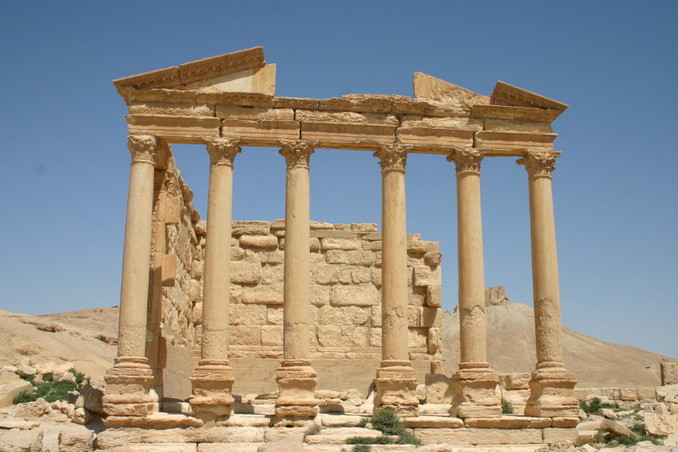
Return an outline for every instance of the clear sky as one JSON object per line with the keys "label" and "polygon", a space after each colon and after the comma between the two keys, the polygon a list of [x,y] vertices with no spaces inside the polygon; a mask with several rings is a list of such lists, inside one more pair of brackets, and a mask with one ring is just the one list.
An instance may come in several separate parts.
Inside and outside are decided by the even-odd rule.
{"label": "clear sky", "polygon": [[[4,1],[0,3],[0,309],[35,314],[118,305],[123,232],[130,157],[126,148],[125,104],[111,83],[113,79],[255,46],[263,46],[268,63],[277,63],[277,95],[328,98],[351,93],[412,94],[412,73],[425,72],[487,96],[499,79],[571,105],[554,124],[557,149],[563,151],[553,178],[559,251],[563,325],[595,337],[678,357],[678,142],[675,134],[678,127],[678,1],[625,1],[309,1]],[[504,285],[511,300],[532,303],[527,185],[526,171],[510,157],[484,160],[482,178],[486,285]],[[318,150],[311,159],[312,219],[340,223],[380,222],[380,175],[377,160],[366,152]],[[440,156],[412,155],[408,161],[408,230],[442,243],[444,307],[451,310],[457,303],[456,219],[454,166]],[[247,148],[236,159],[233,218],[271,220],[284,217],[284,160],[271,148]],[[196,193],[196,206],[205,215],[208,158],[203,146],[175,146],[175,154],[184,175]]]}

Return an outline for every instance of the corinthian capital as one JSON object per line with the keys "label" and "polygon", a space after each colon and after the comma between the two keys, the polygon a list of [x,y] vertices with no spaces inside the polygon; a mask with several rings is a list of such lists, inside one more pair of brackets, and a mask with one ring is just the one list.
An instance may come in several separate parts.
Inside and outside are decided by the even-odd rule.
{"label": "corinthian capital", "polygon": [[281,140],[282,147],[278,152],[285,158],[288,169],[295,168],[308,168],[309,166],[310,155],[314,152],[314,148],[317,142],[304,140]]}
{"label": "corinthian capital", "polygon": [[128,135],[128,148],[132,157],[132,163],[141,162],[155,164],[157,154],[159,148],[158,143],[155,137],[151,135]]}
{"label": "corinthian capital", "polygon": [[411,147],[411,145],[392,144],[380,144],[380,149],[373,154],[376,157],[380,159],[379,163],[382,169],[382,173],[385,172],[394,171],[405,172],[406,161],[407,159],[407,154]]}
{"label": "corinthian capital", "polygon": [[552,178],[552,173],[555,169],[555,159],[562,154],[561,152],[555,151],[528,151],[523,158],[520,159],[515,163],[525,165],[529,178],[540,178],[544,177],[548,178]]}
{"label": "corinthian capital", "polygon": [[210,161],[211,165],[216,166],[224,165],[233,167],[235,156],[242,150],[238,145],[238,138],[210,138],[205,139],[207,145],[207,149],[210,157]]}
{"label": "corinthian capital", "polygon": [[472,173],[479,174],[480,170],[481,162],[486,152],[471,148],[464,148],[462,149],[454,149],[451,154],[446,159],[455,163],[457,174],[466,173]]}

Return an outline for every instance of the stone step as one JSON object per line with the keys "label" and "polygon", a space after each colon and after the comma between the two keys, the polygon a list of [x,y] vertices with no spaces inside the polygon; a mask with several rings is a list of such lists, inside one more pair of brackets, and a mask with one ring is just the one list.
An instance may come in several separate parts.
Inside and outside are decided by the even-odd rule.
{"label": "stone step", "polygon": [[357,427],[337,427],[335,428],[323,428],[318,434],[306,436],[305,441],[308,444],[342,444],[346,445],[346,439],[354,437],[368,437],[372,438],[381,437],[382,433],[378,431],[370,429]]}

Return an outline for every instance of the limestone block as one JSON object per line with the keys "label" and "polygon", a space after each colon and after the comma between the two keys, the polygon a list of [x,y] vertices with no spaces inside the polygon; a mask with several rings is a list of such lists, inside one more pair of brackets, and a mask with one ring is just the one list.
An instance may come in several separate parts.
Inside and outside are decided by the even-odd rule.
{"label": "limestone block", "polygon": [[415,328],[420,326],[420,309],[416,306],[409,305],[407,314],[408,316],[408,326],[411,328]]}
{"label": "limestone block", "polygon": [[434,268],[436,267],[440,264],[442,260],[442,253],[439,251],[430,251],[425,253],[424,257],[424,261],[427,266]]}
{"label": "limestone block", "polygon": [[244,249],[237,246],[233,246],[231,249],[231,260],[234,261],[239,261],[244,259],[246,254]]}
{"label": "limestone block", "polygon": [[371,272],[370,268],[364,267],[350,267],[351,280],[353,284],[359,284],[366,283],[371,281]]}
{"label": "limestone block", "polygon": [[382,263],[382,252],[380,251],[375,251],[375,257],[374,266],[379,267],[381,267]]}
{"label": "limestone block", "polygon": [[421,324],[416,326],[429,327],[442,327],[442,313],[439,308],[431,307],[423,307],[421,308],[416,308],[421,310]]}
{"label": "limestone block", "polygon": [[431,373],[425,375],[425,383],[427,395],[427,404],[444,404],[448,405],[446,412],[449,411],[449,404],[451,404],[453,395],[452,390],[452,379],[444,375]]}
{"label": "limestone block", "polygon": [[239,237],[246,234],[249,235],[262,235],[266,236],[270,233],[271,223],[264,221],[232,221],[232,237]]}
{"label": "limestone block", "polygon": [[39,430],[23,430],[13,429],[11,430],[0,430],[0,444],[2,444],[3,450],[5,452],[41,452],[43,449],[42,445],[43,441],[43,432]]}
{"label": "limestone block", "polygon": [[271,325],[283,325],[283,319],[284,311],[282,307],[277,307],[269,306],[267,310],[267,323]]}
{"label": "limestone block", "polygon": [[376,288],[372,285],[367,286],[336,286],[332,288],[330,303],[334,306],[372,306],[378,303],[380,295]]}
{"label": "limestone block", "polygon": [[282,283],[284,279],[284,274],[282,266],[273,266],[267,265],[262,267],[261,274],[261,282],[264,284],[271,284]]}
{"label": "limestone block", "polygon": [[328,287],[313,285],[310,289],[310,299],[312,305],[317,306],[323,306],[329,304],[330,300],[331,289]]}
{"label": "limestone block", "polygon": [[323,285],[329,285],[338,283],[339,279],[339,273],[340,267],[333,265],[321,265],[316,266],[311,270],[312,274],[315,274],[315,283]]}
{"label": "limestone block", "polygon": [[382,337],[382,332],[381,328],[370,328],[369,331],[369,346],[374,347],[381,347]]}
{"label": "limestone block", "polygon": [[277,120],[290,121],[294,120],[294,110],[289,108],[248,107],[224,104],[216,104],[216,116],[223,119],[246,119],[257,120],[261,119],[268,120]]}
{"label": "limestone block", "polygon": [[428,252],[434,252],[438,251],[439,246],[439,242],[426,241],[414,239],[407,241],[407,250],[412,253],[419,254],[424,254]]}
{"label": "limestone block", "polygon": [[17,380],[5,384],[0,386],[0,408],[5,407],[12,405],[14,398],[20,393],[24,391],[30,391],[32,387],[31,383],[25,380]]}
{"label": "limestone block", "polygon": [[382,242],[381,240],[377,241],[370,241],[364,240],[361,242],[361,246],[363,250],[376,251],[381,251],[382,247]]}
{"label": "limestone block", "polygon": [[360,242],[346,238],[342,238],[324,237],[320,239],[321,243],[321,248],[323,251],[332,250],[357,250],[360,246]]}
{"label": "limestone block", "polygon": [[410,349],[427,349],[427,329],[421,328],[408,328],[408,344]]}
{"label": "limestone block", "polygon": [[674,415],[649,413],[643,413],[643,418],[647,433],[654,436],[666,436],[666,435],[678,433],[678,416]]}
{"label": "limestone block", "polygon": [[188,294],[189,298],[190,301],[195,303],[196,302],[200,299],[200,291],[201,287],[199,281],[192,279],[189,283],[189,290]]}
{"label": "limestone block", "polygon": [[638,400],[649,400],[653,401],[656,400],[656,395],[655,388],[637,388]]}
{"label": "limestone block", "polygon": [[504,150],[523,150],[527,149],[552,150],[554,141],[557,135],[553,133],[539,132],[491,131],[480,131],[475,134],[475,146],[480,147],[486,147]]}
{"label": "limestone block", "polygon": [[636,401],[637,399],[637,392],[635,388],[619,388],[619,400],[626,401]]}
{"label": "limestone block", "polygon": [[229,328],[230,337],[229,342],[233,345],[261,345],[261,327],[252,325],[234,325]]}
{"label": "limestone block", "polygon": [[548,444],[549,443],[556,443],[568,441],[572,442],[573,444],[577,442],[578,434],[576,429],[572,428],[545,428],[543,431],[543,442]]}
{"label": "limestone block", "polygon": [[321,246],[320,241],[318,238],[311,238],[310,241],[310,251],[313,252],[317,252],[321,250]]}
{"label": "limestone block", "polygon": [[366,325],[370,319],[370,313],[363,308],[355,306],[337,307],[328,305],[321,307],[318,311],[318,323],[321,325]]}
{"label": "limestone block", "polygon": [[259,263],[243,262],[231,262],[231,282],[237,284],[257,284],[261,277],[261,266]]}
{"label": "limestone block", "polygon": [[174,286],[176,281],[177,263],[177,256],[166,254],[162,256],[161,273],[161,280],[163,286]]}
{"label": "limestone block", "polygon": [[230,309],[229,324],[234,325],[262,325],[266,323],[267,309],[265,305],[239,304],[230,304]]}
{"label": "limestone block", "polygon": [[440,328],[429,328],[427,334],[427,349],[429,353],[434,354],[440,350],[442,342],[442,336]]}
{"label": "limestone block", "polygon": [[219,128],[221,124],[220,118],[207,117],[169,116],[146,115],[127,115],[128,127],[129,135],[154,135],[159,138],[165,139],[171,142],[178,140],[183,142],[190,141],[196,143],[201,143],[205,137],[219,136]]}
{"label": "limestone block", "polygon": [[424,445],[430,444],[443,443],[467,445],[487,445],[510,444],[542,444],[542,429],[503,429],[481,428],[414,428],[414,435],[421,439]]}
{"label": "limestone block", "polygon": [[414,269],[414,285],[419,287],[424,286],[440,286],[441,284],[440,269],[432,270],[426,266],[415,266]]}
{"label": "limestone block", "polygon": [[334,249],[326,252],[325,256],[327,263],[332,264],[349,264],[349,252],[342,250],[334,250]]}
{"label": "limestone block", "polygon": [[300,129],[300,124],[296,121],[270,120],[252,120],[230,119],[224,119],[222,122],[222,133],[226,136],[239,136],[242,140],[250,143],[255,146],[273,146],[278,145],[281,139],[294,140],[299,139]]}
{"label": "limestone block", "polygon": [[261,344],[265,346],[283,346],[283,326],[275,325],[267,325],[261,327]]}
{"label": "limestone block", "polygon": [[508,373],[504,374],[501,374],[499,381],[500,386],[508,390],[529,389],[530,375],[529,373]]}
{"label": "limestone block", "polygon": [[358,224],[354,223],[352,224],[351,225],[351,230],[357,232],[377,232],[378,228],[376,223],[362,223]]}
{"label": "limestone block", "polygon": [[316,335],[317,339],[319,345],[325,347],[338,347],[342,345],[342,333],[341,326],[328,325],[317,329]]}
{"label": "limestone block", "polygon": [[250,288],[245,288],[243,291],[243,302],[246,303],[275,304],[283,304],[283,290],[281,285],[271,285],[269,286],[261,286]]}
{"label": "limestone block", "polygon": [[374,285],[378,287],[381,287],[382,277],[382,273],[380,268],[371,268],[371,278]]}
{"label": "limestone block", "polygon": [[247,235],[245,234],[240,237],[239,245],[244,248],[274,249],[277,249],[279,244],[278,238],[273,235]]}
{"label": "limestone block", "polygon": [[660,362],[661,382],[662,386],[678,384],[678,362]]}

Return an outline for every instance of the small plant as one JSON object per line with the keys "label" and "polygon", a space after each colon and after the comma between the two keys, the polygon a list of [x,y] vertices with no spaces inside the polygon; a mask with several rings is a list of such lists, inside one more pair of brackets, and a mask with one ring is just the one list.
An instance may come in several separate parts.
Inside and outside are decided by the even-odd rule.
{"label": "small plant", "polygon": [[320,425],[316,424],[315,424],[311,427],[310,427],[307,433],[307,435],[317,435],[322,429]]}
{"label": "small plant", "polygon": [[380,444],[384,445],[385,444],[392,444],[395,442],[391,438],[387,436],[375,437],[363,437],[357,436],[359,437],[351,437],[346,440],[347,444],[357,445]]}
{"label": "small plant", "polygon": [[512,404],[508,402],[504,401],[501,406],[502,412],[502,414],[512,414],[514,410],[514,408]]}
{"label": "small plant", "polygon": [[49,403],[57,401],[65,398],[68,392],[75,391],[80,392],[82,385],[90,380],[83,374],[72,369],[69,371],[75,376],[75,381],[55,380],[53,374],[43,374],[41,382],[36,383],[34,376],[24,378],[34,386],[31,391],[23,391],[16,396],[13,401],[14,404],[31,402],[43,397]]}
{"label": "small plant", "polygon": [[373,428],[380,431],[386,435],[399,435],[405,432],[405,426],[399,419],[395,410],[389,409],[378,410],[372,417],[371,422]]}
{"label": "small plant", "polygon": [[[373,438],[367,437],[354,437],[347,439],[347,444],[357,445],[353,449],[359,445],[376,444],[394,444],[393,435],[398,437],[397,444],[410,444],[418,446],[421,445],[421,441],[412,434],[406,431],[405,424],[399,419],[396,411],[391,409],[383,409],[374,413],[369,420],[365,418],[359,425],[363,427],[370,423],[374,429],[380,431],[385,436]],[[371,449],[362,449],[366,451]]]}
{"label": "small plant", "polygon": [[399,437],[399,444],[409,444],[417,446],[421,446],[422,443],[421,440],[414,435],[408,432],[403,432]]}
{"label": "small plant", "polygon": [[363,418],[359,421],[358,426],[358,427],[365,428],[369,422],[369,418]]}
{"label": "small plant", "polygon": [[369,445],[365,445],[361,444],[362,445],[355,445],[353,449],[353,452],[369,452],[371,451],[371,447]]}
{"label": "small plant", "polygon": [[583,401],[580,403],[580,407],[585,413],[590,414],[597,414],[601,409],[606,408],[619,408],[619,405],[616,403],[613,404],[609,403],[603,403],[600,398],[595,397],[589,402]]}

